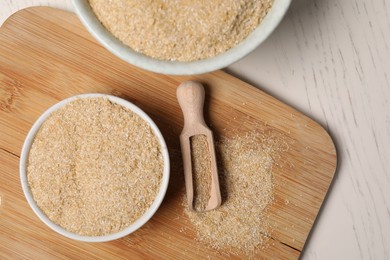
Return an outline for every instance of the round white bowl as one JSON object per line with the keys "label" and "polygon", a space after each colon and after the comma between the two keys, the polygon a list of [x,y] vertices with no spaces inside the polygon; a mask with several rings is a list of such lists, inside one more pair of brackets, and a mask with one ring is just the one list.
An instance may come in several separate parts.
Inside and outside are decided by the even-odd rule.
{"label": "round white bowl", "polygon": [[[170,174],[170,164],[168,150],[164,138],[156,125],[148,115],[138,107],[130,102],[114,96],[103,94],[82,94],[65,99],[51,107],[42,114],[34,124],[28,133],[22,148],[20,160],[20,175],[23,192],[30,206],[37,216],[48,226],[55,231],[64,236],[73,239],[88,242],[102,242],[109,241],[121,238],[135,231],[145,224],[155,213],[161,204],[165,196],[167,190]],[[160,189],[154,201],[149,209],[137,220],[132,224],[120,232],[102,236],[84,236],[67,231],[50,220],[37,205],[33,198],[27,179],[27,163],[30,149],[36,134],[45,120],[49,117],[51,113],[68,103],[76,99],[85,98],[94,98],[96,97],[101,97],[108,98],[110,101],[127,108],[136,113],[148,123],[154,132],[159,141],[164,162],[163,175]]]}
{"label": "round white bowl", "polygon": [[244,57],[254,50],[258,46],[273,32],[284,16],[287,11],[292,0],[274,0],[273,5],[266,16],[256,29],[244,40],[236,46],[223,53],[213,57],[201,60],[188,62],[166,61],[155,59],[137,52],[125,45],[111,34],[99,21],[93,12],[87,0],[72,0],[74,6],[77,14],[84,25],[88,30],[104,47],[117,56],[127,62],[143,69],[163,74],[180,75],[202,74],[220,69],[228,66]]}

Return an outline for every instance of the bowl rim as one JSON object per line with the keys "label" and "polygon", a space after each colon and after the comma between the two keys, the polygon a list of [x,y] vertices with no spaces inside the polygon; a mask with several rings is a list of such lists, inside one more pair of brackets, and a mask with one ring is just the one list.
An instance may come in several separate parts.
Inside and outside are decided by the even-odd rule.
{"label": "bowl rim", "polygon": [[210,58],[196,61],[187,62],[159,60],[134,51],[112,35],[101,23],[93,12],[87,0],[72,0],[75,11],[81,21],[90,33],[96,39],[107,49],[112,53],[123,60],[133,65],[146,70],[158,73],[172,75],[189,75],[200,74],[209,72],[224,68],[238,61],[246,56],[264,42],[280,23],[287,11],[290,5],[292,0],[275,0],[271,8],[258,27],[236,46],[227,51]]}
{"label": "bowl rim", "polygon": [[[40,220],[53,230],[66,237],[76,240],[87,242],[105,242],[121,238],[134,232],[148,222],[156,212],[160,206],[165,196],[168,186],[170,175],[170,164],[169,155],[166,143],[159,129],[152,119],[141,109],[137,106],[129,101],[113,95],[96,93],[94,93],[77,95],[67,98],[55,104],[45,111],[35,122],[28,133],[22,147],[19,166],[22,189],[29,205]],[[27,161],[31,146],[35,137],[41,126],[53,112],[67,104],[77,99],[88,98],[98,98],[100,97],[106,98],[112,102],[120,105],[129,109],[137,114],[149,124],[159,141],[164,162],[163,173],[160,189],[149,209],[138,219],[128,227],[118,232],[102,236],[84,236],[66,230],[49,219],[38,206],[34,200],[29,187],[27,179]]]}

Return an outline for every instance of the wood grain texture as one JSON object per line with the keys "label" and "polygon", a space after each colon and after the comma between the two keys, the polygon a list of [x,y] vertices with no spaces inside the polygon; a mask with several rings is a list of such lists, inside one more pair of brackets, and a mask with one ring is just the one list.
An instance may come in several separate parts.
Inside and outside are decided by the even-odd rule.
{"label": "wood grain texture", "polygon": [[[273,168],[276,182],[275,202],[268,210],[275,228],[268,249],[258,251],[256,257],[291,259],[298,258],[330,184],[336,167],[336,152],[332,140],[324,129],[309,118],[261,91],[221,71],[203,75],[187,77],[176,77],[151,73],[135,68],[113,56],[92,39],[73,14],[49,8],[33,8],[18,12],[5,22],[0,30],[0,159],[3,166],[0,170],[2,205],[0,209],[0,257],[76,257],[82,255],[86,257],[103,256],[107,257],[158,258],[226,258],[226,253],[211,250],[194,240],[195,232],[183,213],[181,204],[184,193],[184,184],[180,164],[179,135],[183,125],[183,118],[175,95],[177,86],[183,81],[194,80],[202,82],[206,89],[206,120],[212,123],[212,127],[217,136],[228,136],[234,133],[244,133],[255,129],[266,134],[271,133],[283,139],[290,148],[277,159],[281,162]],[[165,137],[171,156],[172,166],[170,186],[165,200],[153,219],[134,234],[113,242],[97,244],[82,243],[64,238],[52,231],[39,221],[27,204],[23,197],[18,176],[18,158],[23,141],[30,127],[43,111],[60,100],[77,94],[95,92],[113,94],[124,98],[139,106],[152,117]]]}

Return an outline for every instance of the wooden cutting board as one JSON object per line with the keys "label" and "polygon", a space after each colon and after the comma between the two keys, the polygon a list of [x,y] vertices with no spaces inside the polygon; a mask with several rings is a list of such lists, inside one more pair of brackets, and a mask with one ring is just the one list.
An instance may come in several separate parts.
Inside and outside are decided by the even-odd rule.
{"label": "wooden cutting board", "polygon": [[[156,74],[135,68],[115,57],[98,44],[83,27],[74,14],[45,7],[36,7],[20,11],[9,18],[0,29],[0,233],[0,257],[25,258],[41,258],[55,257],[88,258],[96,257],[109,258],[176,258],[180,259],[203,258],[226,258],[224,252],[213,250],[195,240],[195,231],[184,215],[182,201],[185,190],[180,166],[179,137],[184,121],[175,95],[176,87],[185,80],[198,80],[206,86],[206,118],[218,137],[227,136],[231,133],[245,133],[252,130],[277,134],[287,141],[289,149],[278,158],[280,167],[274,167],[273,174],[278,184],[275,189],[275,201],[268,210],[274,227],[268,248],[257,251],[255,258],[270,258],[295,259],[299,257],[332,180],[336,166],[336,152],[332,140],[322,127],[304,115],[261,91],[222,71],[196,76],[170,76]],[[64,238],[51,230],[40,221],[30,208],[22,193],[18,166],[21,147],[29,129],[42,112],[60,100],[77,94],[94,92],[114,94],[135,103],[151,115],[165,136],[171,156],[172,176],[166,198],[154,217],[141,229],[122,239],[105,243],[84,243]]]}

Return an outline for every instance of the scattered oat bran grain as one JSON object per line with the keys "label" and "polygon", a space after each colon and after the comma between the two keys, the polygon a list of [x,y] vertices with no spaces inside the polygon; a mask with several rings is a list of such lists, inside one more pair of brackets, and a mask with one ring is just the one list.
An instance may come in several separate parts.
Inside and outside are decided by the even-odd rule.
{"label": "scattered oat bran grain", "polygon": [[193,187],[194,193],[193,206],[194,210],[199,211],[203,211],[206,207],[210,198],[211,188],[211,160],[210,156],[208,143],[206,135],[196,135],[191,137],[190,136],[191,158],[192,169],[193,183]]}
{"label": "scattered oat bran grain", "polygon": [[272,168],[275,163],[276,154],[285,149],[282,140],[276,140],[253,130],[245,135],[237,135],[231,138],[224,138],[218,142],[216,148],[219,153],[219,167],[223,202],[220,208],[212,211],[199,213],[190,211],[184,206],[184,210],[190,221],[194,226],[197,233],[197,240],[217,250],[228,249],[230,253],[251,255],[255,250],[267,247],[272,228],[266,208],[272,204],[274,199],[274,182],[272,172]]}
{"label": "scattered oat bran grain", "polygon": [[27,178],[34,199],[43,212],[54,222],[67,230],[81,235],[96,236],[111,234],[122,230],[139,218],[150,206],[158,193],[163,172],[163,160],[158,140],[147,122],[139,116],[128,109],[103,98],[84,98],[72,101],[56,111],[43,123],[34,140],[29,154],[27,172]]}
{"label": "scattered oat bran grain", "polygon": [[173,0],[169,1],[155,0],[119,0],[115,1],[97,0],[89,0],[92,9],[103,25],[118,39],[136,51],[157,59],[177,61],[193,61],[212,57],[224,52],[241,42],[256,28],[266,15],[273,4],[273,0],[213,0],[209,1],[193,0]]}

